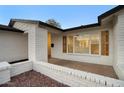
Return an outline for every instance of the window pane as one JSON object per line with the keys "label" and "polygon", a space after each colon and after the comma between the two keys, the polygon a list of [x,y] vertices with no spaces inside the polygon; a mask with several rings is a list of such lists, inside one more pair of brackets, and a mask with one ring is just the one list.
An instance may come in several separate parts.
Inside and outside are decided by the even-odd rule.
{"label": "window pane", "polygon": [[73,53],[73,36],[68,36],[68,53]]}
{"label": "window pane", "polygon": [[63,36],[63,53],[67,53],[67,37],[65,36]]}
{"label": "window pane", "polygon": [[77,36],[79,37],[75,37],[75,53],[84,53],[88,54],[89,52],[89,36]]}
{"label": "window pane", "polygon": [[107,31],[102,31],[101,34],[101,54],[104,55],[109,55],[109,32]]}
{"label": "window pane", "polygon": [[93,35],[91,37],[91,54],[99,54],[99,35],[97,34]]}

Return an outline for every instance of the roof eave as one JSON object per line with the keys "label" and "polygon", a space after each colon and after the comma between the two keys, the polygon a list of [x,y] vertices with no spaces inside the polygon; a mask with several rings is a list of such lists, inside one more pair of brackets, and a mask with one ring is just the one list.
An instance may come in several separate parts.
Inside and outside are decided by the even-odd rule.
{"label": "roof eave", "polygon": [[85,25],[73,28],[65,29],[64,32],[66,32],[79,29],[89,28],[101,26],[100,25],[99,23],[92,23],[94,24]]}
{"label": "roof eave", "polygon": [[0,25],[0,30],[6,31],[10,31],[15,32],[24,33],[24,31],[11,27],[4,25]]}
{"label": "roof eave", "polygon": [[[122,9],[124,9],[124,5],[120,5],[104,13],[99,16],[98,17],[98,23],[95,23],[87,25],[75,27],[71,28],[65,29],[58,28],[50,25],[41,21],[35,21],[35,20],[32,22],[37,22],[40,24],[38,25],[43,25],[49,27],[59,30],[65,32],[78,29],[87,28],[96,27],[101,26],[101,20],[111,15],[112,14],[113,14],[121,10]],[[13,26],[15,21],[18,21],[18,19],[16,20],[11,19],[9,25],[10,26],[12,27]],[[27,20],[31,22],[33,21],[29,20]],[[23,19],[22,21],[24,21]]]}
{"label": "roof eave", "polygon": [[124,9],[124,5],[120,5],[116,7],[102,14],[98,16],[98,21],[101,25],[101,20],[111,15],[112,14],[113,14],[123,9]]}
{"label": "roof eave", "polygon": [[36,21],[38,20],[34,21],[36,20],[27,20],[23,19],[25,20],[19,19],[11,19],[9,23],[9,26],[12,27],[16,21],[19,22],[26,22],[35,24],[42,25],[53,28],[54,29],[61,30],[62,32],[62,29],[60,28],[58,28],[48,24],[41,21]]}

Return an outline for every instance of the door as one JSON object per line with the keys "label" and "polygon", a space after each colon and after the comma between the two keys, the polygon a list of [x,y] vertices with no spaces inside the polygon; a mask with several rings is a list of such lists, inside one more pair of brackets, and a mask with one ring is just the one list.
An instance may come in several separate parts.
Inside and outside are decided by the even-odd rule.
{"label": "door", "polygon": [[52,57],[51,56],[51,34],[52,33],[48,32],[48,58]]}

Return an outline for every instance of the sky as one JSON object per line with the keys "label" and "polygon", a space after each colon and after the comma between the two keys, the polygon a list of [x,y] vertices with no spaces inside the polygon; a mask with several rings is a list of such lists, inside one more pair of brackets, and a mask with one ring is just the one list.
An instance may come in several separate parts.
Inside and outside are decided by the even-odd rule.
{"label": "sky", "polygon": [[8,25],[9,22],[11,18],[22,19],[28,19],[35,20],[39,20],[44,22],[49,19],[54,19],[62,25],[60,26],[64,29],[78,26],[83,25],[91,24],[94,23],[98,22],[98,21],[97,17],[103,13],[117,6],[105,5],[94,5],[90,6],[86,5],[68,5],[60,5],[44,5],[36,6],[38,5],[32,6],[14,6],[9,6],[1,5],[0,8],[0,24]]}

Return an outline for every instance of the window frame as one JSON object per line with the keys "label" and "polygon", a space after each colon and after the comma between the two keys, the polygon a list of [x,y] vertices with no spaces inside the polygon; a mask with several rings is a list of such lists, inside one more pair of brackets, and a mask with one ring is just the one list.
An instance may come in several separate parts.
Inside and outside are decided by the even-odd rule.
{"label": "window frame", "polygon": [[[108,55],[102,55],[101,47],[102,49],[101,45],[102,41],[101,43],[101,32],[104,31],[108,31],[109,33],[109,30],[104,30],[97,32],[90,34],[91,33],[87,34],[83,34],[86,35],[90,36],[89,37],[89,53],[75,53],[75,37],[79,37],[75,35],[66,35],[67,39],[67,45],[66,43],[67,47],[66,46],[67,50],[66,54],[70,54],[74,55],[72,54],[77,55],[82,55],[95,56],[110,56]],[[99,54],[91,54],[91,36],[96,34],[97,34],[98,34],[99,38]],[[71,53],[68,52],[68,36],[73,36],[73,52]],[[109,37],[110,39],[110,34]],[[83,36],[82,34],[81,36]],[[110,51],[109,50],[109,52],[110,52]]]}
{"label": "window frame", "polygon": [[[98,42],[99,40],[99,54],[92,54],[91,51],[91,36],[90,39],[90,54],[93,55],[99,55],[100,57],[101,53],[101,32],[96,33],[98,34],[99,38]],[[91,34],[93,35],[97,34],[95,33]]]}
{"label": "window frame", "polygon": [[[100,49],[101,51],[100,44],[101,44],[100,41],[101,40],[100,33],[97,33],[98,34],[99,38],[99,54],[91,54],[91,35],[90,34],[86,34],[84,35],[88,35],[89,39],[89,53],[76,53],[75,50],[75,37],[79,37],[77,36],[73,36],[73,52],[71,53],[68,52],[68,37],[73,35],[67,35],[67,54],[72,54],[85,55],[92,55],[99,56],[101,54],[100,51],[101,53]],[[95,33],[93,33],[93,34],[97,34]]]}
{"label": "window frame", "polygon": [[[76,54],[89,55],[90,53],[90,38],[89,39],[89,53],[76,53],[75,50],[75,42],[73,43],[74,49],[73,48],[74,52],[72,52]],[[89,38],[90,36],[89,34],[88,34],[84,34],[87,35],[88,35]],[[74,42],[75,40],[74,39],[76,38],[73,38]],[[79,36],[75,36],[73,37],[77,37]]]}

